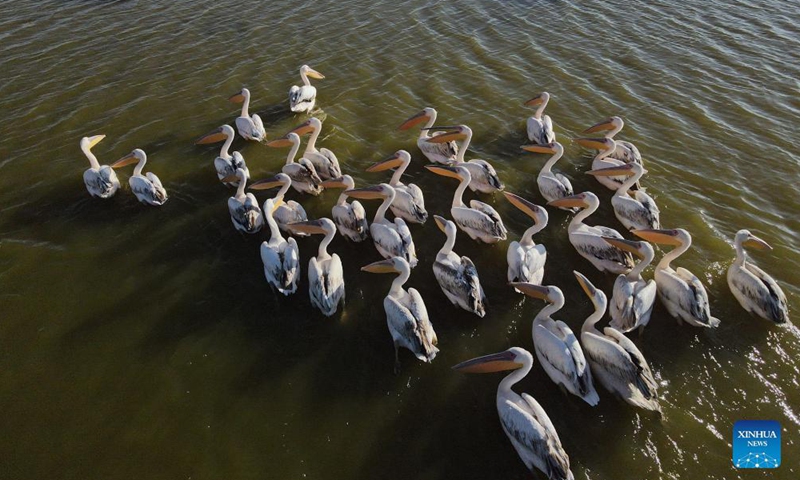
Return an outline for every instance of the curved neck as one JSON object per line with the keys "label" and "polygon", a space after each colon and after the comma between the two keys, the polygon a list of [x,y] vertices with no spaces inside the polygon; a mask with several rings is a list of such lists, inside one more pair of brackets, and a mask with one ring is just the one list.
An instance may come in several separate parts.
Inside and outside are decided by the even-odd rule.
{"label": "curved neck", "polygon": [[291,185],[291,182],[287,182],[283,184],[274,198],[275,201],[283,200],[284,197]]}
{"label": "curved neck", "polygon": [[534,242],[532,238],[535,234],[541,231],[547,225],[536,223],[525,231],[519,243],[526,246],[533,246]]}
{"label": "curved neck", "polygon": [[341,206],[346,204],[346,201],[348,197],[345,193],[342,193],[338,198],[336,204],[337,205]]}
{"label": "curved neck", "polygon": [[550,172],[552,168],[555,164],[563,155],[563,149],[558,149],[545,164],[540,172]]}
{"label": "curved neck", "polygon": [[613,137],[621,131],[624,125],[625,124],[620,124],[616,126],[612,129],[613,130],[608,131],[605,136],[607,138],[613,139]]}
{"label": "curved neck", "polygon": [[467,132],[467,133],[459,148],[456,159],[457,162],[463,162],[465,153],[470,145],[472,134],[471,130]]}
{"label": "curved neck", "polygon": [[134,169],[133,175],[136,176],[141,176],[144,167],[146,163],[146,156],[142,156],[142,157],[139,161]]}
{"label": "curved neck", "polygon": [[598,160],[602,159],[606,157],[614,152],[616,148],[615,142],[612,146],[606,149],[601,151],[595,156],[594,160]]}
{"label": "curved neck", "polygon": [[452,250],[454,246],[456,239],[456,232],[455,228],[446,228],[446,233],[447,237],[445,243],[438,253],[440,255],[448,255]]}
{"label": "curved neck", "polygon": [[289,165],[293,163],[300,146],[300,142],[295,142],[292,146],[288,155],[287,156],[286,165]]}
{"label": "curved neck", "polygon": [[245,177],[244,175],[240,175],[236,174],[239,180],[237,188],[236,196],[237,198],[241,198],[245,197],[245,188],[246,184]]}
{"label": "curved neck", "polygon": [[651,250],[649,250],[644,258],[638,263],[635,266],[626,276],[630,280],[637,280],[641,278],[641,274],[647,266],[649,266],[654,258],[654,252]]}
{"label": "curved neck", "polygon": [[627,177],[623,183],[619,186],[614,196],[628,196],[628,191],[642,176],[644,172],[640,171],[636,173]]}
{"label": "curved neck", "polygon": [[278,226],[273,216],[272,210],[267,208],[267,205],[265,205],[263,215],[265,217],[271,233],[271,240],[276,240],[281,242],[285,241],[281,234]]}
{"label": "curved neck", "polygon": [[381,205],[378,209],[374,218],[373,223],[388,223],[388,220],[385,219],[385,215],[388,209],[395,198],[395,194],[392,190],[391,194],[387,195],[384,199]]}
{"label": "curved neck", "polygon": [[234,139],[234,135],[226,135],[226,139],[221,148],[219,156],[224,159],[229,159],[232,157],[229,153],[229,149],[232,144]]}
{"label": "curved neck", "polygon": [[320,134],[321,129],[321,125],[314,128],[305,148],[305,153],[317,152],[315,145],[315,143]]}
{"label": "curved neck", "polygon": [[740,267],[745,264],[747,259],[747,255],[741,242],[738,238],[735,243],[736,254],[736,258],[734,262],[734,266]]}
{"label": "curved neck", "polygon": [[389,183],[393,186],[400,185],[401,183],[400,179],[410,163],[410,158],[404,161],[395,171],[391,178]]}
{"label": "curved neck", "polygon": [[607,305],[607,301],[604,297],[600,298],[595,297],[592,300],[595,310],[584,322],[581,328],[582,333],[590,331],[593,331],[599,334],[600,332],[595,328],[596,323],[600,321],[605,313]]}
{"label": "curved neck", "polygon": [[664,256],[661,260],[657,266],[657,269],[666,269],[670,268],[670,262],[674,260],[684,253],[691,245],[691,239],[688,242],[682,243]]}
{"label": "curved neck", "polygon": [[390,288],[390,294],[395,293],[401,293],[403,290],[403,286],[406,282],[410,276],[410,269],[407,265],[401,268],[398,276],[394,279]]}
{"label": "curved neck", "polygon": [[534,114],[534,117],[539,120],[541,120],[542,116],[543,113],[546,107],[549,102],[549,98],[543,102],[536,110]]}
{"label": "curved neck", "polygon": [[249,91],[244,92],[244,101],[242,107],[241,113],[241,117],[249,117],[249,113],[250,95]]}
{"label": "curved neck", "polygon": [[301,79],[305,87],[306,86],[310,86],[310,82],[307,76],[305,71],[301,69],[300,73]]}
{"label": "curved neck", "polygon": [[546,305],[539,313],[535,318],[533,322],[532,328],[535,328],[536,325],[543,322],[544,319],[550,318],[552,314],[556,313],[558,311],[562,308],[564,304],[564,300],[563,296],[555,297],[555,301]]}
{"label": "curved neck", "polygon": [[428,130],[423,130],[433,126],[437,118],[437,113],[434,111],[423,128],[420,132],[419,138],[424,138],[422,139],[430,138],[431,136]]}
{"label": "curved neck", "polygon": [[94,154],[87,148],[83,145],[81,145],[81,149],[88,159],[92,168],[97,169],[101,168],[99,162]]}
{"label": "curved neck", "polygon": [[570,223],[569,230],[579,227],[585,219],[595,212],[599,205],[594,203],[578,212]]}
{"label": "curved neck", "polygon": [[467,188],[471,180],[468,178],[462,178],[460,183],[458,187],[455,192],[452,203],[452,207],[464,207],[463,194]]}
{"label": "curved neck", "polygon": [[511,391],[511,387],[521,380],[529,373],[532,368],[533,362],[532,357],[525,357],[522,367],[513,371],[502,380],[498,386],[498,393],[506,393]]}
{"label": "curved neck", "polygon": [[317,260],[325,260],[331,258],[327,251],[327,247],[331,242],[334,236],[336,231],[335,229],[326,230],[326,234],[319,246],[318,251]]}

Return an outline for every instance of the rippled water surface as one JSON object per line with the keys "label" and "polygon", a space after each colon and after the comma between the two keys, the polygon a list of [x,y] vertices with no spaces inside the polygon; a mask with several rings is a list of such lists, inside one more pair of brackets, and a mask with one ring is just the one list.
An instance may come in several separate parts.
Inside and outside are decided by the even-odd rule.
{"label": "rippled water surface", "polygon": [[[505,244],[480,246],[460,233],[455,250],[474,259],[491,303],[483,320],[450,307],[435,282],[430,265],[444,238],[432,221],[412,229],[421,260],[408,283],[423,293],[442,351],[430,366],[402,352],[402,374],[392,375],[393,353],[381,303],[392,278],[359,272],[360,266],[380,258],[371,245],[355,246],[337,237],[330,247],[344,259],[347,307],[332,319],[312,310],[304,281],[297,296],[276,300],[264,281],[257,247],[265,235],[245,239],[232,228],[225,203],[231,192],[219,184],[212,167],[217,148],[193,145],[198,136],[237,117],[238,108],[225,99],[246,85],[272,139],[306,119],[288,112],[286,96],[304,62],[321,71],[317,116],[325,121],[321,144],[333,150],[359,185],[387,181],[388,173],[365,173],[364,168],[402,147],[415,157],[406,177],[424,189],[430,213],[447,213],[456,182],[426,172],[412,132],[397,131],[399,123],[425,106],[437,107],[442,124],[465,123],[476,131],[469,157],[491,160],[510,190],[542,204],[534,179],[545,157],[522,152],[527,99],[545,89],[553,96],[548,109],[566,153],[559,165],[578,189],[598,192],[603,206],[591,220],[620,229],[609,205],[610,193],[585,174],[592,156],[571,141],[586,127],[615,113],[627,121],[620,137],[638,144],[650,172],[642,182],[661,205],[663,225],[689,229],[694,247],[677,262],[705,280],[720,327],[713,332],[678,326],[659,304],[639,344],[662,386],[664,419],[644,415],[604,392],[596,409],[560,391],[537,365],[516,390],[533,394],[553,418],[578,479],[647,478],[679,479],[797,478],[800,474],[800,335],[794,326],[779,328],[744,313],[728,289],[724,274],[733,257],[732,236],[745,227],[769,241],[775,250],[751,256],[785,288],[792,311],[800,310],[800,279],[797,128],[800,123],[800,33],[796,1],[674,3],[613,1],[409,2],[57,1],[0,1],[0,135],[0,477],[12,479],[69,478],[491,479],[544,477],[528,473],[499,427],[493,399],[500,375],[466,376],[449,370],[458,361],[515,346],[533,349],[529,325],[543,303],[515,295],[505,284]],[[111,200],[90,199],[80,178],[88,164],[77,146],[82,135],[107,134],[94,151],[105,165],[140,147],[172,196],[162,209],[140,206],[126,186]],[[597,273],[566,241],[567,214],[551,210],[550,226],[536,238],[551,252],[545,282],[563,288],[568,304],[558,315],[576,330],[592,309],[571,274],[577,268],[608,293],[614,276]],[[777,471],[736,471],[731,465],[731,428],[735,419],[778,419],[784,428],[783,465]],[[255,179],[278,172],[287,152],[236,139]],[[527,218],[497,195],[482,198],[496,206],[516,240],[528,225]],[[328,215],[338,191],[315,198],[297,197],[313,217]],[[320,238],[299,240],[304,267]]]}

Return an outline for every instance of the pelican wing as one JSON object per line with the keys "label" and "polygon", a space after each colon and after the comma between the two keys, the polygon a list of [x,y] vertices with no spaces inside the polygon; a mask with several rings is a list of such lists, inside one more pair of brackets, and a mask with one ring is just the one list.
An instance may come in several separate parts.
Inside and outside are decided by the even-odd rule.
{"label": "pelican wing", "polygon": [[607,261],[629,270],[635,265],[631,254],[607,243],[600,236],[607,236],[617,238],[624,238],[615,230],[610,228],[598,226],[581,229],[570,233],[569,238],[571,242],[582,255],[603,261]]}
{"label": "pelican wing", "polygon": [[633,197],[623,196],[613,196],[612,203],[616,215],[625,226],[632,229],[656,229],[660,228],[659,215],[660,212],[653,199],[642,190],[636,190]]}
{"label": "pelican wing", "polygon": [[429,362],[434,359],[438,350],[431,342],[427,336],[423,327],[411,311],[397,299],[390,295],[384,298],[384,306],[387,317],[387,323],[390,331],[397,344],[403,346],[411,351],[420,360],[424,362]]}
{"label": "pelican wing", "polygon": [[744,268],[739,270],[743,272],[733,277],[732,281],[734,285],[748,300],[752,302],[773,321],[777,323],[783,323],[788,321],[788,309],[786,296],[780,287],[774,279],[760,268],[749,262],[744,264]]}
{"label": "pelican wing", "polygon": [[475,211],[482,213],[485,217],[485,226],[489,228],[486,232],[498,237],[502,239],[506,239],[507,231],[499,214],[493,207],[483,202],[474,199],[470,201],[470,207]]}
{"label": "pelican wing", "polygon": [[[546,362],[560,374],[564,378],[552,379],[557,383],[566,383],[577,384],[579,374],[576,367],[576,363],[571,350],[565,342],[560,336],[560,329],[556,328],[556,333],[541,324],[534,326],[534,344],[536,352],[542,357],[542,362]],[[581,360],[585,365],[585,359],[581,354]]]}
{"label": "pelican wing", "polygon": [[[458,153],[458,146],[455,141],[451,141],[439,144],[427,142],[427,138],[418,138],[417,145],[423,153],[430,161],[435,162],[449,163],[455,161]],[[445,133],[444,131],[435,131],[431,136],[436,136]]]}
{"label": "pelican wing", "polygon": [[527,133],[530,141],[541,145],[550,143],[555,141],[555,135],[553,130],[552,121],[549,115],[544,115],[541,120],[538,119],[532,116],[527,119]]}
{"label": "pelican wing", "polygon": [[593,387],[591,373],[588,367],[584,353],[576,337],[567,324],[560,320],[555,322],[556,328],[560,331],[560,335],[563,339],[563,343],[569,351],[574,365],[575,372],[579,393],[584,396],[591,393],[594,389]]}
{"label": "pelican wing", "polygon": [[116,173],[108,166],[102,166],[97,170],[90,168],[85,171],[83,178],[88,191],[93,196],[104,198],[108,198],[114,195],[120,185]]}
{"label": "pelican wing", "polygon": [[507,280],[510,282],[527,282],[530,277],[530,270],[528,266],[526,250],[516,241],[512,241],[507,251],[507,259],[508,267]]}
{"label": "pelican wing", "polygon": [[167,199],[167,195],[165,190],[159,181],[157,187],[151,179],[151,176],[157,180],[159,179],[154,175],[148,172],[146,176],[134,176],[129,179],[129,182],[131,189],[140,201],[154,205],[162,205]]}
{"label": "pelican wing", "polygon": [[626,163],[636,163],[643,165],[641,154],[636,146],[630,142],[621,140],[616,140],[616,149],[609,157],[620,160]]}
{"label": "pelican wing", "polygon": [[636,282],[630,282],[623,273],[617,277],[614,284],[612,297],[609,310],[612,320],[610,323],[613,327],[624,332],[628,332],[636,327],[638,323],[638,313],[634,307],[635,297],[635,286]]}
{"label": "pelican wing", "polygon": [[603,330],[606,337],[614,341],[616,346],[624,353],[631,365],[626,370],[630,372],[632,368],[635,373],[632,382],[645,398],[649,400],[657,398],[657,383],[647,362],[643,355],[636,345],[622,333],[612,328],[606,328]]}
{"label": "pelican wing", "polygon": [[402,249],[405,253],[405,257],[411,267],[417,266],[417,258],[415,249],[415,245],[409,228],[403,219],[398,217],[394,221],[396,228],[396,230],[402,242]]}
{"label": "pelican wing", "polygon": [[308,152],[304,153],[304,158],[310,160],[320,178],[324,179],[339,178],[342,174],[341,169],[337,158],[333,152],[327,148],[323,148],[316,152]]}
{"label": "pelican wing", "polygon": [[368,231],[368,227],[363,206],[358,201],[354,201],[350,204],[336,205],[332,208],[332,216],[334,221],[345,236],[351,240],[360,241],[367,237]]}
{"label": "pelican wing", "polygon": [[261,257],[264,268],[265,277],[270,284],[277,288],[284,288],[286,283],[284,280],[284,263],[279,251],[279,247],[271,245],[266,241],[261,243],[260,251]]}
{"label": "pelican wing", "polygon": [[289,224],[308,220],[307,214],[303,207],[298,202],[291,200],[282,204],[273,212],[273,216],[279,225],[287,225]]}
{"label": "pelican wing", "polygon": [[395,186],[396,196],[391,206],[393,211],[397,216],[401,216],[406,220],[420,223],[424,223],[427,218],[427,211],[425,210],[424,199],[422,192],[415,184],[405,185],[400,184]]}
{"label": "pelican wing", "polygon": [[265,128],[262,120],[259,115],[253,114],[251,117],[254,130],[253,129],[254,136],[260,139],[264,138],[266,135]]}
{"label": "pelican wing", "polygon": [[283,274],[283,293],[285,294],[294,292],[297,288],[296,284],[300,274],[300,265],[299,250],[295,239],[290,237],[286,242],[282,254]]}
{"label": "pelican wing", "polygon": [[301,86],[293,86],[290,90],[289,95],[290,107],[291,111],[296,112],[309,111],[313,106],[317,92],[315,87],[310,85],[305,85]]}
{"label": "pelican wing", "polygon": [[699,326],[715,327],[719,324],[719,320],[711,316],[708,295],[700,280],[693,274],[684,268],[680,267],[675,271],[663,270],[657,271],[658,277],[657,282],[660,294],[667,300],[677,306],[680,310],[688,315]]}
{"label": "pelican wing", "polygon": [[[501,190],[505,187],[500,180],[493,166],[485,160],[479,159],[475,159],[460,163],[457,165],[466,167],[470,172],[472,179],[470,184],[470,188],[484,192],[490,192],[496,190]],[[474,186],[477,188],[472,188]]]}
{"label": "pelican wing", "polygon": [[342,265],[338,254],[334,254],[328,259],[319,261],[313,256],[309,262],[309,291],[312,303],[319,308],[322,313],[327,316],[333,315],[336,311],[339,302],[344,300],[345,295]]}
{"label": "pelican wing", "polygon": [[425,333],[426,338],[430,341],[431,345],[438,345],[438,338],[429,319],[427,310],[423,300],[419,292],[413,288],[408,288],[408,295],[406,298],[407,307],[416,320],[420,323],[422,329]]}

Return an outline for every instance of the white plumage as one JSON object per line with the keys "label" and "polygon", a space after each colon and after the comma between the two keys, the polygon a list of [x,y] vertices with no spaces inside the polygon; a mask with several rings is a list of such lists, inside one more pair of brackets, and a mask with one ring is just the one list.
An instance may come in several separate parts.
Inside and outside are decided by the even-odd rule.
{"label": "white plumage", "polygon": [[310,258],[308,268],[309,294],[312,305],[318,309],[326,316],[332,316],[336,311],[340,303],[344,306],[345,298],[345,288],[341,258],[336,254],[331,255],[327,252],[327,248],[336,233],[336,227],[330,219],[322,218],[317,220],[296,223],[289,226],[292,231],[298,230],[305,233],[314,234],[325,234],[324,238],[320,244],[317,257]]}
{"label": "white plumage", "polygon": [[256,233],[262,229],[264,222],[263,216],[257,200],[252,193],[245,194],[244,190],[246,185],[246,178],[244,170],[238,169],[235,175],[238,179],[238,185],[236,194],[228,199],[228,206],[232,222],[235,228],[239,231],[250,234]]}
{"label": "white plumage", "polygon": [[435,220],[440,229],[447,234],[446,242],[437,254],[433,267],[434,276],[443,292],[450,302],[469,312],[474,313],[480,317],[484,317],[486,298],[475,266],[471,259],[465,256],[460,256],[452,250],[456,240],[457,229],[454,223],[439,216],[435,216]]}
{"label": "white plumage", "polygon": [[[233,175],[239,169],[244,170],[246,179],[250,179],[250,174],[243,157],[240,152],[236,151],[229,153],[235,134],[233,128],[228,125],[224,125],[206,134],[195,143],[202,144],[214,143],[225,140],[217,157],[214,162],[215,169],[220,180]],[[227,183],[228,186],[238,186],[238,179],[235,182]]]}
{"label": "white plumage", "polygon": [[142,171],[147,160],[147,157],[144,151],[140,149],[135,149],[131,153],[114,163],[112,167],[117,168],[138,162],[129,181],[130,188],[140,202],[150,205],[157,206],[163,205],[168,199],[167,193],[158,177],[154,174],[150,172],[142,175]]}
{"label": "white plumage", "polygon": [[551,118],[547,115],[542,115],[549,101],[550,96],[546,91],[525,102],[525,106],[536,107],[535,114],[527,119],[527,134],[530,141],[540,145],[549,144],[556,141]]}
{"label": "white plumage", "polygon": [[408,119],[398,128],[401,130],[407,130],[424,121],[426,122],[417,139],[417,146],[429,161],[435,163],[450,164],[456,160],[459,149],[455,141],[452,140],[444,143],[432,143],[427,141],[430,137],[444,133],[440,131],[436,131],[432,133],[430,129],[434,124],[437,118],[437,111],[430,107],[426,107],[421,111]]}
{"label": "white plumage", "polygon": [[316,149],[316,142],[321,132],[322,124],[320,120],[316,118],[311,118],[291,131],[301,136],[310,132],[311,134],[302,157],[309,160],[313,164],[316,171],[320,178],[324,180],[341,177],[342,173],[337,157],[332,151],[326,148]]}
{"label": "white plumage", "polygon": [[235,123],[239,134],[247,140],[262,141],[266,139],[266,134],[263,123],[259,115],[255,114],[249,116],[249,109],[251,94],[247,88],[243,88],[240,92],[230,97],[230,100],[237,103],[241,102],[243,103],[240,116],[236,118]]}
{"label": "white plumage", "polygon": [[615,281],[609,311],[611,318],[610,326],[624,333],[638,328],[640,333],[649,322],[657,294],[657,288],[654,280],[645,281],[641,274],[654,258],[654,251],[649,243],[604,237],[605,242],[632,253],[641,259],[629,273],[619,275]]}
{"label": "white plumage", "polygon": [[283,239],[278,226],[273,217],[275,206],[273,199],[266,199],[263,214],[269,227],[271,234],[270,240],[262,242],[260,249],[260,253],[264,269],[265,277],[271,288],[275,289],[286,296],[295,293],[297,289],[297,282],[300,275],[299,250],[294,238]]}
{"label": "white plumage", "polygon": [[300,74],[303,86],[291,86],[289,93],[289,98],[290,110],[295,113],[302,112],[309,112],[314,108],[317,92],[316,88],[310,84],[308,77],[319,79],[325,78],[322,74],[312,69],[307,65],[303,65],[300,69]]}
{"label": "white plumage", "polygon": [[406,150],[399,150],[389,157],[367,168],[367,172],[374,172],[386,170],[392,168],[397,168],[388,183],[395,189],[396,196],[390,207],[395,216],[403,218],[405,221],[415,223],[425,223],[428,215],[425,206],[423,193],[417,185],[413,184],[404,185],[400,179],[411,161],[411,156]]}
{"label": "white plumage", "polygon": [[85,171],[83,175],[84,182],[88,192],[94,197],[103,198],[103,199],[112,197],[119,188],[120,184],[117,176],[112,167],[105,165],[101,166],[95,155],[91,152],[91,148],[105,138],[105,135],[97,135],[90,137],[83,137],[80,142],[81,149],[90,163],[90,168]]}
{"label": "white plumage", "polygon": [[282,172],[289,176],[292,181],[291,185],[297,192],[318,196],[322,191],[321,183],[322,181],[317,174],[314,166],[308,159],[302,158],[295,162],[295,158],[300,146],[300,138],[295,132],[290,132],[285,137],[269,142],[267,145],[271,147],[280,147],[291,146],[285,165],[282,168]]}
{"label": "white plumage", "polygon": [[[336,203],[332,208],[332,218],[338,229],[339,233],[349,240],[355,242],[360,242],[369,237],[369,228],[364,207],[356,199],[349,203],[347,201],[348,196],[344,191],[338,198]],[[326,188],[343,188],[347,190],[355,188],[355,183],[353,179],[349,174],[338,178],[325,181],[321,184]]]}
{"label": "white plumage", "polygon": [[507,278],[509,282],[524,282],[540,285],[542,282],[547,255],[546,246],[533,242],[533,235],[543,230],[547,225],[549,217],[545,209],[509,192],[504,192],[505,197],[516,207],[525,213],[534,221],[534,225],[526,229],[519,241],[511,241],[507,251],[507,261],[508,265]]}
{"label": "white plumage", "polygon": [[748,261],[744,247],[747,246],[759,249],[772,249],[767,242],[753,235],[747,230],[740,230],[735,237],[736,259],[729,268],[727,274],[727,279],[729,287],[734,296],[744,309],[760,317],[776,323],[785,323],[789,321],[787,300],[785,294],[775,280],[760,268]]}

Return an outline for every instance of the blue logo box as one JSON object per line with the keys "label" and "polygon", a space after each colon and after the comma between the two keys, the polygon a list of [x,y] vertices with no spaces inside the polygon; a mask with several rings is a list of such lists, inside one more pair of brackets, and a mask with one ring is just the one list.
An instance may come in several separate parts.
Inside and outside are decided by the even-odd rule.
{"label": "blue logo box", "polygon": [[747,469],[751,468],[764,469],[779,468],[781,461],[781,428],[779,422],[768,420],[741,420],[734,423],[733,434],[733,447],[732,460],[735,467],[739,469]]}

